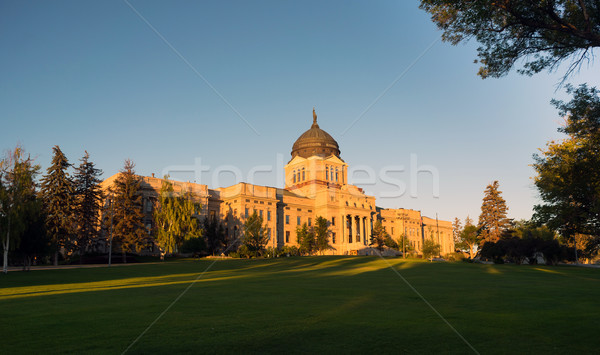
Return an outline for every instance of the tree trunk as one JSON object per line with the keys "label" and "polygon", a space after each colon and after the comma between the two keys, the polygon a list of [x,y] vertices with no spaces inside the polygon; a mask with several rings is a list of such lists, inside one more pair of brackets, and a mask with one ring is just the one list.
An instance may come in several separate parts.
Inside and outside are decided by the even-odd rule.
{"label": "tree trunk", "polygon": [[127,262],[126,258],[127,256],[125,248],[122,248],[122,260],[124,264]]}
{"label": "tree trunk", "polygon": [[58,250],[56,250],[54,256],[54,266],[58,266],[58,252],[59,254]]}

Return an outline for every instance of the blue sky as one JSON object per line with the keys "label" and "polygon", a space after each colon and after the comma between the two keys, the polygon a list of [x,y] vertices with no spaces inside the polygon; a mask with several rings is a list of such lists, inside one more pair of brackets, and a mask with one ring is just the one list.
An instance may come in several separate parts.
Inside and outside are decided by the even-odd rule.
{"label": "blue sky", "polygon": [[[76,163],[87,150],[106,178],[119,171],[125,158],[132,158],[140,175],[160,174],[172,166],[206,166],[206,172],[172,174],[183,181],[198,178],[211,187],[226,186],[236,182],[233,173],[214,174],[220,171],[239,171],[245,182],[251,169],[273,170],[256,174],[252,182],[278,187],[281,164],[289,160],[292,143],[312,123],[312,107],[316,107],[320,125],[339,142],[344,160],[352,167],[375,172],[374,183],[367,183],[368,173],[356,172],[350,178],[377,198],[379,206],[412,208],[443,219],[478,217],[485,186],[498,179],[512,218],[529,218],[537,198],[532,182],[531,156],[550,139],[561,138],[556,130],[561,120],[549,102],[551,98],[567,98],[556,86],[564,69],[527,78],[513,73],[504,78],[482,80],[476,76],[476,42],[454,46],[439,41],[440,33],[415,1],[205,1],[129,1],[132,6],[159,33],[160,37],[124,1],[0,1],[0,149],[11,149],[19,142],[46,169],[50,163],[52,146],[59,145],[71,162]],[[439,197],[434,196],[432,173],[418,173],[416,182],[411,179],[411,153],[420,167],[431,166],[439,175]],[[599,85],[600,75],[597,68],[585,67],[569,82]],[[399,188],[389,183],[390,178],[401,181],[407,191],[400,196]]]}

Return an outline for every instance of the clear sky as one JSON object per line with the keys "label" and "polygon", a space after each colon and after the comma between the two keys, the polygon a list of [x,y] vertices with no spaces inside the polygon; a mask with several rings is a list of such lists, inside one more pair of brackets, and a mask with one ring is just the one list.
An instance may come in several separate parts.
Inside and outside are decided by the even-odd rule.
{"label": "clear sky", "polygon": [[[561,137],[555,130],[561,121],[549,99],[567,97],[556,85],[564,68],[553,74],[544,73],[528,78],[514,73],[500,79],[481,80],[476,74],[476,43],[455,46],[439,41],[441,34],[415,1],[216,1],[15,1],[0,0],[0,148],[7,150],[19,143],[46,169],[49,165],[52,146],[59,145],[70,161],[77,164],[86,149],[106,178],[118,172],[126,158],[132,158],[140,175],[161,174],[169,169],[174,178],[199,181],[213,187],[232,185],[237,177],[258,184],[281,187],[282,165],[289,161],[292,144],[311,125],[313,105],[317,111],[320,126],[336,139],[351,170],[350,179],[376,197],[380,206],[419,209],[423,214],[448,220],[469,215],[477,220],[485,186],[498,179],[512,218],[529,218],[537,197],[532,182],[532,154],[549,140]],[[600,85],[598,64],[572,77],[570,83]],[[432,173],[411,170],[411,158],[421,170],[438,172],[439,185]],[[196,173],[175,171],[196,169]]]}

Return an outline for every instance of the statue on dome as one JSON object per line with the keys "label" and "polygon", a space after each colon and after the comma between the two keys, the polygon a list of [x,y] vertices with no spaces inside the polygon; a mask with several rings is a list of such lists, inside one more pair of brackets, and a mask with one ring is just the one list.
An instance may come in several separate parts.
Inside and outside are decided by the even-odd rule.
{"label": "statue on dome", "polygon": [[317,117],[314,106],[313,109],[313,124],[316,124],[317,122]]}

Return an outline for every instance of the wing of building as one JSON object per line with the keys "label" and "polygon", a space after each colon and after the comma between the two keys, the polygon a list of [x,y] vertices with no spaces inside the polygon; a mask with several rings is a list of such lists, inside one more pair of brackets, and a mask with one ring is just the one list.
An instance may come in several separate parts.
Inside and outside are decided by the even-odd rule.
{"label": "wing of building", "polygon": [[[285,188],[279,188],[242,183],[227,187],[209,189],[207,185],[172,181],[175,191],[191,191],[202,207],[200,218],[214,217],[219,218],[225,227],[229,239],[234,240],[240,236],[245,219],[255,211],[262,217],[267,227],[270,240],[268,246],[277,247],[297,245],[296,228],[305,223],[310,227],[318,216],[328,219],[331,235],[330,243],[334,248],[329,254],[342,255],[370,254],[374,252],[369,246],[371,232],[375,222],[378,218],[394,240],[398,240],[406,234],[410,249],[420,254],[424,238],[431,238],[441,246],[441,255],[454,251],[451,222],[424,217],[419,211],[408,209],[385,209],[376,207],[375,197],[366,195],[360,187],[348,184],[347,174],[348,166],[341,157],[338,143],[325,131],[320,128],[313,109],[313,124],[293,144],[290,161],[285,165]],[[141,177],[147,229],[152,229],[152,211],[156,203],[162,180],[154,177]],[[115,175],[103,181],[103,188],[107,190],[117,176]]]}

